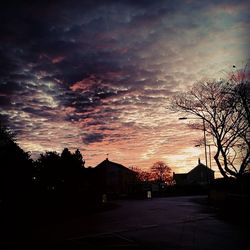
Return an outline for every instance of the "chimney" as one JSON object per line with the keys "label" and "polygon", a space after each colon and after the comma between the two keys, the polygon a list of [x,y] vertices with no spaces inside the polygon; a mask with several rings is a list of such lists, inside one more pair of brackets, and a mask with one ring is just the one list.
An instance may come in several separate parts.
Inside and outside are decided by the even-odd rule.
{"label": "chimney", "polygon": [[198,165],[200,165],[201,164],[200,159],[199,157],[198,159]]}

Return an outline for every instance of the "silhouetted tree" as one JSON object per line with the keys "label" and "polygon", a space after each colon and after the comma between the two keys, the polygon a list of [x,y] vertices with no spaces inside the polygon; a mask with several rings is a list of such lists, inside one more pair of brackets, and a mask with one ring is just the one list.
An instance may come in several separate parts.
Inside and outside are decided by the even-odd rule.
{"label": "silhouetted tree", "polygon": [[84,162],[83,157],[79,149],[77,149],[74,154],[73,156],[75,160],[75,163],[77,167],[82,168],[84,167],[85,161]]}
{"label": "silhouetted tree", "polygon": [[66,161],[70,159],[72,156],[72,155],[68,148],[64,148],[61,154],[61,156],[62,160]]}
{"label": "silhouetted tree", "polygon": [[68,148],[64,148],[61,154],[61,157],[60,162],[63,173],[63,177],[64,179],[68,177],[70,176],[68,175],[73,175],[70,173],[74,172],[73,165],[74,165],[74,161],[72,153],[70,152]]}
{"label": "silhouetted tree", "polygon": [[172,179],[172,175],[171,174],[172,170],[171,169],[167,164],[162,161],[156,161],[151,168],[151,172],[153,176],[154,179],[159,182],[166,183],[171,183]]}
{"label": "silhouetted tree", "polygon": [[82,185],[84,185],[84,179],[85,175],[84,168],[84,163],[82,155],[79,149],[76,150],[73,154],[66,148],[62,151],[61,156],[61,165],[63,169],[64,173],[64,179],[67,191],[72,192],[79,192],[81,188]]}
{"label": "silhouetted tree", "polygon": [[23,151],[18,145],[15,141],[15,139],[11,131],[4,127],[0,125],[0,186],[0,199],[3,199],[3,201],[20,197],[20,194],[24,198],[30,190],[30,188],[32,181],[32,161],[30,157],[29,153]]}
{"label": "silhouetted tree", "polygon": [[85,162],[83,159],[83,157],[79,149],[77,149],[73,154],[67,149],[69,148],[64,148],[61,154],[61,160],[64,167],[66,167],[68,172],[77,172],[81,171],[84,167]]}
{"label": "silhouetted tree", "polygon": [[10,246],[15,245],[16,242],[19,242],[19,246],[26,239],[27,233],[25,225],[29,228],[29,221],[32,184],[32,161],[29,154],[23,151],[17,144],[13,135],[9,130],[2,126],[0,126],[0,201],[0,236],[5,243],[2,243],[3,247],[8,245],[12,250]]}
{"label": "silhouetted tree", "polygon": [[60,156],[57,152],[46,152],[45,154],[41,154],[39,158],[37,159],[36,164],[38,174],[38,178],[40,185],[44,190],[54,191],[60,191],[73,192],[77,192],[77,189],[81,186],[81,182],[84,182],[84,161],[82,156],[79,150],[77,150],[72,154],[68,148],[64,148]]}
{"label": "silhouetted tree", "polygon": [[[242,164],[241,162],[239,173],[243,173],[250,172],[250,115],[250,80],[249,82],[250,71],[248,70],[246,65],[244,70],[238,70],[232,73],[229,82],[232,87],[229,89],[230,99],[234,113],[240,113],[242,117],[243,122],[245,123],[245,127],[244,131],[240,132],[239,136],[243,142],[237,144],[240,154],[236,155],[241,158]],[[229,164],[232,165],[235,163],[231,160]]]}
{"label": "silhouetted tree", "polygon": [[38,169],[39,177],[38,175],[39,181],[39,182],[42,188],[48,191],[58,191],[58,187],[59,189],[63,184],[64,180],[64,176],[65,174],[61,165],[61,160],[60,155],[56,152],[51,151],[47,151],[45,154],[41,154],[39,158],[37,159],[36,164],[36,165]]}
{"label": "silhouetted tree", "polygon": [[[200,82],[195,84],[190,91],[176,95],[172,100],[172,109],[179,111],[183,111],[203,120],[205,125],[206,132],[211,135],[216,148],[216,152],[214,158],[221,173],[225,177],[233,176],[236,177],[240,177],[246,172],[249,167],[250,159],[250,130],[249,121],[250,89],[249,77],[248,79],[249,73],[245,71],[239,71],[237,75],[231,74],[231,79],[216,81],[217,80]],[[202,126],[195,124],[193,127],[197,129],[203,129]]]}

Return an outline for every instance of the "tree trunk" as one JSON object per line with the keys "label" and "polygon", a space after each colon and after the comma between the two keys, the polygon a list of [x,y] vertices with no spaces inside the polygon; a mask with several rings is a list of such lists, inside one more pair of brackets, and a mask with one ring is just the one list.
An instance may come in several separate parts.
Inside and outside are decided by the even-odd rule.
{"label": "tree trunk", "polygon": [[214,157],[215,160],[218,167],[220,171],[220,172],[224,178],[228,178],[227,174],[226,173],[222,167],[220,162],[219,159],[219,152],[220,152],[218,148],[217,151]]}

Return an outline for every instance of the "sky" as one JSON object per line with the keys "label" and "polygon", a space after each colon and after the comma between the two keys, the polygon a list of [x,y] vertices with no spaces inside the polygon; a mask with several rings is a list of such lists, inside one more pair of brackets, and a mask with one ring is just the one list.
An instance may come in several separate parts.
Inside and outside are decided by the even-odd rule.
{"label": "sky", "polygon": [[[204,147],[194,147],[202,137],[202,131],[191,130],[186,124],[192,121],[177,120],[184,114],[173,113],[168,108],[171,97],[181,91],[187,91],[193,83],[203,79],[223,77],[235,65],[240,69],[249,58],[250,46],[248,33],[250,26],[249,1],[234,0],[222,1],[174,0],[176,1],[160,0],[90,0],[84,1],[12,1],[1,5],[0,16],[0,121],[15,131],[18,144],[25,150],[30,151],[34,160],[40,153],[51,150],[60,152],[66,147],[73,151],[79,148],[84,156],[87,166],[95,166],[107,157],[111,160],[127,166],[136,166],[143,169],[148,169],[158,160],[164,161],[177,173],[188,171],[196,165],[199,156],[204,163]],[[212,168],[217,171],[214,162]]]}

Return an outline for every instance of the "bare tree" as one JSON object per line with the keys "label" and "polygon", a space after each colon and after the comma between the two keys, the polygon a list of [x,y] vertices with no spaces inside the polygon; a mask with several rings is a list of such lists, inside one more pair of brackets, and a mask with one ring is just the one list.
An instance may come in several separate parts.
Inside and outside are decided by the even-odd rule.
{"label": "bare tree", "polygon": [[172,173],[171,175],[172,170],[171,169],[167,164],[162,161],[156,161],[151,168],[151,172],[153,176],[153,178],[157,181],[162,182],[171,183],[172,179]]}
{"label": "bare tree", "polygon": [[[249,124],[250,117],[249,112],[249,94],[250,84],[245,70],[238,75],[232,74],[231,78],[227,80],[214,81],[205,81],[194,84],[190,91],[176,95],[172,100],[172,109],[185,112],[203,120],[205,127],[206,133],[210,134],[213,139],[216,150],[214,158],[221,173],[224,177],[234,176],[235,177],[239,177],[247,171],[249,167],[250,159]],[[197,124],[194,127],[198,129],[205,129]]]}
{"label": "bare tree", "polygon": [[131,167],[130,169],[135,172],[137,177],[138,181],[143,182],[147,182],[152,180],[153,178],[152,173],[149,172],[141,169],[137,167]]}
{"label": "bare tree", "polygon": [[231,73],[231,78],[230,76],[229,83],[234,87],[229,90],[231,97],[232,101],[235,105],[232,105],[234,113],[242,113],[242,118],[246,126],[246,130],[243,131],[239,136],[243,142],[238,144],[239,150],[242,154],[241,155],[242,164],[241,164],[239,172],[245,172],[250,171],[250,134],[250,80],[249,82],[250,71],[246,69],[248,69],[248,63],[243,70],[237,70]]}

